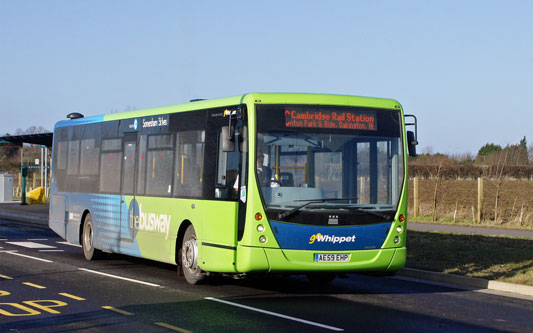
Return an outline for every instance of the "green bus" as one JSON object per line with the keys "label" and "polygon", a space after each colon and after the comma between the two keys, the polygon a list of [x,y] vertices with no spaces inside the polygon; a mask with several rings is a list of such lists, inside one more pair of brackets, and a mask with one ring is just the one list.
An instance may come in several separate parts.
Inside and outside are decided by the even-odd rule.
{"label": "green bus", "polygon": [[[221,273],[238,277],[257,272],[307,274],[313,281],[330,281],[339,273],[368,271],[390,273],[403,267],[406,260],[407,154],[416,154],[416,123],[406,123],[401,105],[395,100],[342,95],[275,93],[252,93],[234,97],[208,100],[195,100],[185,104],[89,117],[74,112],[54,127],[49,227],[66,240],[81,245],[86,259],[95,259],[103,252],[120,253],[177,265],[178,274],[192,285],[212,274]],[[415,125],[415,132],[405,131],[406,125]]]}

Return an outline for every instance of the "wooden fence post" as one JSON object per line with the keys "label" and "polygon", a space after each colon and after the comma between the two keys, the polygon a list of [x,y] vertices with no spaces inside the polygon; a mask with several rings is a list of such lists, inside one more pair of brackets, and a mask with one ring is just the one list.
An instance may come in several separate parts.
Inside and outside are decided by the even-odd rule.
{"label": "wooden fence post", "polygon": [[413,206],[414,204],[413,211],[413,217],[418,217],[419,215],[419,179],[416,175],[413,180]]}
{"label": "wooden fence post", "polygon": [[477,222],[481,223],[482,217],[483,197],[483,177],[479,177],[478,180],[478,203],[477,218]]}

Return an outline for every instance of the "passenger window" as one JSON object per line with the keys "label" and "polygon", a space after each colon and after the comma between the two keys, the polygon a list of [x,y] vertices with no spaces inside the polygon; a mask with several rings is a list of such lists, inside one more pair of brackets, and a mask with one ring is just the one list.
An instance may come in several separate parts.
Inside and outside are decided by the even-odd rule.
{"label": "passenger window", "polygon": [[107,139],[102,141],[102,151],[100,163],[100,182],[99,184],[100,192],[105,193],[120,193],[121,157],[122,157],[121,146],[121,139]]}
{"label": "passenger window", "polygon": [[81,148],[80,175],[98,175],[99,160],[100,150],[96,145],[96,139],[86,139],[81,141]]}
{"label": "passenger window", "polygon": [[56,148],[57,164],[57,169],[60,170],[65,170],[67,167],[68,147],[68,142],[66,141],[59,141]]}
{"label": "passenger window", "polygon": [[148,145],[146,173],[146,195],[170,196],[172,193],[172,171],[174,151],[172,149],[172,136],[168,135],[148,136]]}
{"label": "passenger window", "polygon": [[138,165],[137,174],[137,186],[136,195],[140,195],[144,194],[145,184],[146,170],[147,136],[145,135],[141,135],[139,141]]}
{"label": "passenger window", "polygon": [[73,140],[68,142],[68,163],[67,174],[70,175],[76,175],[78,174],[79,164],[79,141],[77,140]]}
{"label": "passenger window", "polygon": [[198,198],[202,197],[203,171],[204,167],[203,163],[204,159],[205,143],[205,130],[199,130],[195,131],[178,132],[176,135],[176,160],[174,174],[174,196],[193,197]]}

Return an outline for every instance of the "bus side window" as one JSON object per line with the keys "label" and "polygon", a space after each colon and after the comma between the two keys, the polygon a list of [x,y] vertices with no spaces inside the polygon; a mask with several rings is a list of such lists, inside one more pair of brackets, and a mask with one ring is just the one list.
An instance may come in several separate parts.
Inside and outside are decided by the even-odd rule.
{"label": "bus side window", "polygon": [[174,151],[173,150],[172,135],[168,134],[166,135],[154,135],[148,137],[148,148],[146,174],[146,195],[169,196],[172,194],[172,169]]}
{"label": "bus side window", "polygon": [[106,139],[102,140],[101,150],[102,150],[100,162],[100,180],[99,184],[100,192],[105,193],[120,193],[121,168],[122,148],[121,138],[115,139]]}
{"label": "bus side window", "polygon": [[147,139],[147,135],[141,135],[139,139],[138,161],[137,176],[137,184],[136,195],[143,195],[145,191],[146,167]]}
{"label": "bus side window", "polygon": [[176,135],[176,160],[174,174],[174,195],[177,196],[200,198],[202,196],[203,176],[205,144],[205,130],[197,130],[193,131],[178,132]]}
{"label": "bus side window", "polygon": [[68,161],[67,174],[70,175],[76,175],[78,174],[79,164],[79,151],[80,141],[78,140],[70,140],[68,143]]}
{"label": "bus side window", "polygon": [[59,141],[55,150],[57,158],[57,163],[56,161],[57,169],[60,170],[64,170],[68,167],[67,166],[68,142],[66,141]]}
{"label": "bus side window", "polygon": [[100,149],[96,145],[96,139],[87,139],[81,140],[81,144],[80,151],[81,155],[80,162],[80,175],[97,175],[99,170],[98,169]]}

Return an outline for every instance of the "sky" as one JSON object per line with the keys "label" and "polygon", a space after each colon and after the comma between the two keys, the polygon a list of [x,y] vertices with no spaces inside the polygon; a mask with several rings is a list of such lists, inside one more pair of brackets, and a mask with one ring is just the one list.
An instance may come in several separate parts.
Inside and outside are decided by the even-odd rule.
{"label": "sky", "polygon": [[79,112],[87,116],[184,103],[191,99],[226,97],[251,92],[287,92],[326,93],[393,98],[401,103],[405,112],[418,117],[418,151],[459,155],[469,153],[476,154],[480,147],[489,142],[504,146],[517,143],[525,136],[533,145],[533,107],[528,101],[533,95],[533,1],[457,1],[453,0],[439,1],[289,1],[163,1],[82,1],[0,0],[0,135],[33,126],[41,126],[50,130],[70,112]]}

